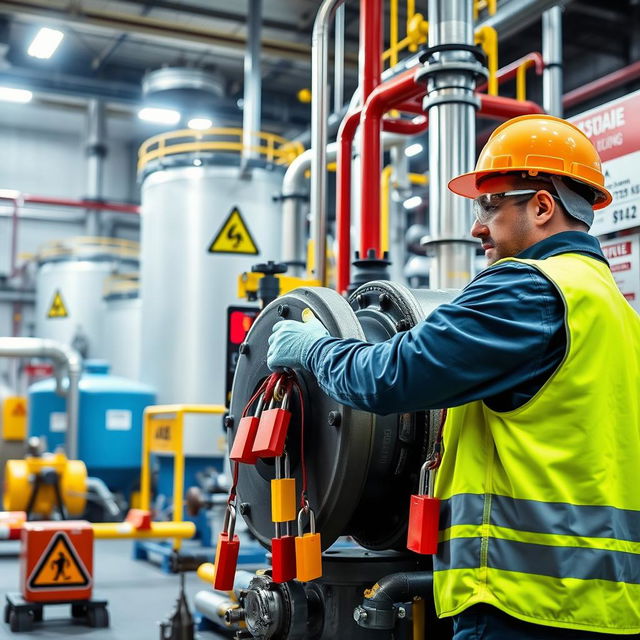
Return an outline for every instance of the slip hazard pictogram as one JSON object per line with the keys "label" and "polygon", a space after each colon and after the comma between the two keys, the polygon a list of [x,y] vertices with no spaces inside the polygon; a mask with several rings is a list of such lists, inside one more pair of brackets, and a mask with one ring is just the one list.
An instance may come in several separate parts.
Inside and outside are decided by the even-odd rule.
{"label": "slip hazard pictogram", "polygon": [[68,589],[88,586],[91,581],[90,575],[66,534],[59,531],[51,540],[35,567],[28,580],[28,588],[32,590],[43,589],[49,590],[54,589]]}
{"label": "slip hazard pictogram", "polygon": [[208,253],[235,253],[255,255],[259,254],[259,250],[238,208],[234,206],[209,246]]}
{"label": "slip hazard pictogram", "polygon": [[49,318],[65,318],[69,315],[65,304],[62,297],[60,290],[56,290],[55,294],[49,309],[47,316]]}

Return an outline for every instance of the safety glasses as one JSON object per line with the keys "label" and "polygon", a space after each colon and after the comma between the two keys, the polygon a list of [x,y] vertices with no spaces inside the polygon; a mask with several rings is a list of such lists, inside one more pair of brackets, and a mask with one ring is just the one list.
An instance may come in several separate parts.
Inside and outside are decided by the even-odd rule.
{"label": "safety glasses", "polygon": [[500,206],[506,198],[513,197],[518,197],[522,199],[529,198],[537,193],[538,189],[526,189],[524,190],[514,190],[505,192],[489,194],[483,194],[474,200],[473,209],[476,220],[481,224],[487,224],[497,212]]}

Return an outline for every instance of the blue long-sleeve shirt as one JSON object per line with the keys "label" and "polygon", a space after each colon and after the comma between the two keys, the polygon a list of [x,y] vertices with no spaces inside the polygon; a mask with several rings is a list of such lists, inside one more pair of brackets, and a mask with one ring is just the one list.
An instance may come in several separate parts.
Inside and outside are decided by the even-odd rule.
{"label": "blue long-sleeve shirt", "polygon": [[[524,263],[510,262],[485,269],[474,278],[451,303],[441,305],[415,327],[382,343],[372,344],[352,339],[322,338],[311,347],[304,364],[316,377],[320,386],[328,395],[349,406],[381,414],[451,407],[482,399],[492,409],[502,411],[515,409],[534,396],[561,363],[566,349],[563,301],[555,285],[533,267]],[[584,254],[606,262],[597,239],[583,232],[567,231],[549,237],[528,248],[515,257],[529,259],[542,259],[568,252]]]}

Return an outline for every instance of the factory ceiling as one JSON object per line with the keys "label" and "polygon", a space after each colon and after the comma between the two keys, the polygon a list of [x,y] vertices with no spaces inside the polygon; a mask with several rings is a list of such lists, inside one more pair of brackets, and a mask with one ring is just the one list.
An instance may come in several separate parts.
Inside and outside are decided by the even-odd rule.
{"label": "factory ceiling", "polygon": [[[207,0],[0,0],[0,84],[18,84],[41,92],[51,101],[68,95],[71,104],[79,98],[102,97],[114,108],[134,111],[141,101],[141,82],[145,72],[165,66],[201,67],[222,76],[224,92],[216,106],[225,124],[238,123],[242,118],[243,58],[246,46],[249,1]],[[302,130],[309,126],[310,106],[297,101],[297,91],[310,85],[311,57],[311,36],[319,0],[263,0],[261,65],[264,127],[276,132]],[[564,3],[565,89],[571,90],[640,58],[640,9],[638,0],[576,0]],[[499,59],[500,67],[541,46],[540,20],[513,30],[500,40]],[[357,2],[346,2],[345,93],[347,100],[357,85],[358,13]],[[26,54],[27,44],[41,25],[62,28],[65,33],[64,45],[53,59],[41,61]],[[529,97],[539,99],[540,83],[533,80]],[[400,24],[404,23],[407,3],[400,1]],[[517,4],[518,0],[502,0],[498,6]],[[416,10],[426,11],[426,2],[416,2]]]}

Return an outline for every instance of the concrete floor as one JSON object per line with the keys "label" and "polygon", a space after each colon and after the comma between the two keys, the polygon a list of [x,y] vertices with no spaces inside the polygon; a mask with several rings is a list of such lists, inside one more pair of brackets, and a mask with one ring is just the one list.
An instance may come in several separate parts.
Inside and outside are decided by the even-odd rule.
{"label": "concrete floor", "polygon": [[[156,640],[160,638],[159,622],[171,614],[178,594],[179,580],[178,575],[169,575],[150,563],[132,560],[132,540],[97,540],[95,544],[94,567],[94,599],[107,599],[111,626],[107,629],[93,629],[71,620],[69,606],[45,606],[43,623],[35,623],[33,631],[24,633],[11,633],[9,627],[0,618],[0,638],[54,638],[59,639],[88,637],[92,640]],[[0,597],[4,608],[5,593],[19,590],[19,542],[0,541]],[[193,594],[208,587],[193,573],[187,573],[185,582],[188,601],[193,611]],[[204,640],[232,637],[208,632],[198,632],[198,637]]]}

